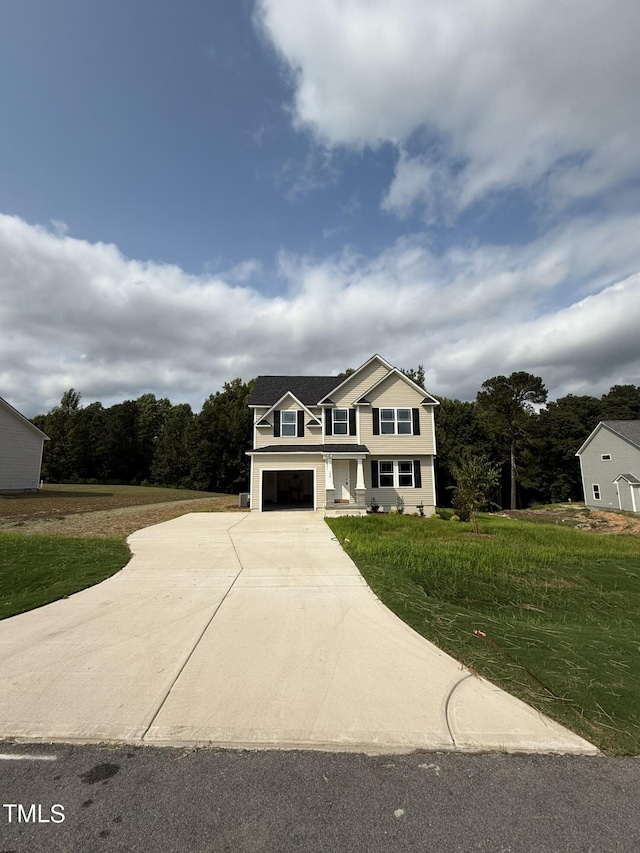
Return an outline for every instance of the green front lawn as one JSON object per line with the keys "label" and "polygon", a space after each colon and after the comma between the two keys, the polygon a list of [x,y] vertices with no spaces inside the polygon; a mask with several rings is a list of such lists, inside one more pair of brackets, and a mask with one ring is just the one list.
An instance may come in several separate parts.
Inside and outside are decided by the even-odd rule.
{"label": "green front lawn", "polygon": [[[469,524],[406,516],[329,519],[328,523],[379,598],[417,631],[468,666],[570,728],[612,754],[640,754],[640,540],[629,536],[597,535],[574,529],[482,516],[480,537],[472,535]],[[475,636],[474,630],[485,632],[486,638]]]}
{"label": "green front lawn", "polygon": [[0,619],[20,613],[46,604],[90,586],[114,574],[130,560],[130,552],[122,538],[76,538],[57,536],[24,535],[17,533],[0,533]]}

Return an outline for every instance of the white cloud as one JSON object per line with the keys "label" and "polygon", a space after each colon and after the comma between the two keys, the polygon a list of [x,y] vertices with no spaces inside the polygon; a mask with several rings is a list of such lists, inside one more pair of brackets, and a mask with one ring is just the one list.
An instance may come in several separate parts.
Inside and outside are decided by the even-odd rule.
{"label": "white cloud", "polygon": [[[640,57],[637,50],[640,10],[636,0],[584,0],[580,3],[559,3],[553,0],[325,0],[259,0],[257,16],[261,27],[289,68],[294,87],[293,116],[298,126],[310,128],[322,145],[375,146],[388,141],[401,146],[426,130],[432,146],[413,160],[401,153],[397,174],[385,201],[387,207],[402,213],[406,206],[425,198],[434,169],[449,171],[446,204],[460,210],[499,188],[531,187],[543,178],[554,202],[603,193],[640,172],[640,147],[635,143],[640,133]],[[409,169],[417,180],[414,194],[407,183]]]}
{"label": "white cloud", "polygon": [[358,364],[377,351],[400,367],[424,363],[432,392],[472,398],[485,378],[523,368],[542,375],[554,396],[569,392],[604,393],[614,381],[637,384],[640,371],[640,275],[633,274],[640,266],[640,216],[627,215],[602,222],[587,219],[564,226],[525,247],[456,247],[441,256],[433,255],[421,237],[406,237],[371,259],[347,251],[322,261],[281,253],[276,263],[285,290],[274,297],[215,275],[192,276],[175,266],[126,259],[114,245],[94,244],[53,233],[8,215],[0,218],[0,394],[28,414],[49,410],[69,386],[81,391],[86,402],[98,399],[106,405],[150,391],[198,407],[208,395],[239,374],[246,380],[260,373],[333,373]]}
{"label": "white cloud", "polygon": [[262,262],[254,258],[240,262],[227,271],[220,273],[223,280],[240,283],[244,283],[262,274],[263,270],[263,266]]}
{"label": "white cloud", "polygon": [[393,212],[402,218],[408,216],[417,205],[426,208],[428,221],[434,221],[441,213],[443,207],[447,206],[447,201],[453,201],[452,190],[446,170],[439,164],[421,156],[410,157],[405,150],[401,149],[392,182],[381,204],[382,209]]}

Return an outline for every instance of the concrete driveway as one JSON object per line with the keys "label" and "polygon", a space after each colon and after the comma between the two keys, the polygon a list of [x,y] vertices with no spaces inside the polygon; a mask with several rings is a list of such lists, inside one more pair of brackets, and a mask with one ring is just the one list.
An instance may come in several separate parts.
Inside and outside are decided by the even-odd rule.
{"label": "concrete driveway", "polygon": [[208,744],[241,747],[298,747],[372,751],[439,750],[503,750],[596,753],[590,744],[488,682],[473,675],[405,625],[378,601],[319,514],[310,512],[191,514],[137,532],[128,539],[135,555],[123,571],[103,583],[46,607],[0,622],[0,738],[176,744]]}

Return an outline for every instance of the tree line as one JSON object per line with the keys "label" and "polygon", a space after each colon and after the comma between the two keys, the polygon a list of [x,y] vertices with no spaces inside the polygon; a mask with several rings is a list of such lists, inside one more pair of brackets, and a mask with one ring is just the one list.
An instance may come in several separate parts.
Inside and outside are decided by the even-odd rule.
{"label": "tree line", "polygon": [[614,385],[602,397],[569,394],[554,401],[547,402],[547,391],[541,378],[524,372],[494,377],[484,382],[474,402],[440,397],[436,413],[438,500],[445,505],[450,504],[452,491],[456,483],[455,468],[465,458],[482,457],[497,466],[500,476],[491,498],[500,507],[526,507],[533,503],[551,503],[582,500],[583,494],[579,461],[575,453],[600,421],[640,419],[640,387],[632,385]]}
{"label": "tree line", "polygon": [[[36,416],[32,421],[52,439],[45,444],[42,473],[46,482],[152,484],[228,493],[248,490],[249,459],[246,455],[252,444],[252,416],[248,403],[253,383],[236,378],[208,397],[197,415],[187,403],[172,405],[168,399],[149,394],[105,408],[99,401],[82,407],[80,393],[71,388],[48,414]],[[456,469],[465,458],[484,457],[500,472],[491,496],[495,505],[505,507],[583,499],[580,470],[575,453],[600,420],[640,419],[640,386],[616,384],[602,397],[567,395],[549,403],[542,378],[518,371],[508,376],[497,376],[485,381],[473,402],[441,397],[436,412],[437,455],[436,464],[438,503],[451,506]],[[424,367],[403,371],[424,388]]]}
{"label": "tree line", "polygon": [[252,424],[248,403],[252,385],[238,378],[224,384],[223,389],[207,398],[197,415],[187,403],[174,405],[166,398],[158,398],[151,393],[107,407],[98,402],[82,407],[80,393],[74,389],[65,392],[59,405],[46,414],[36,416],[32,422],[49,436],[43,455],[42,476],[46,482],[61,483],[152,484],[232,494],[248,489],[248,458],[245,454],[252,444]]}

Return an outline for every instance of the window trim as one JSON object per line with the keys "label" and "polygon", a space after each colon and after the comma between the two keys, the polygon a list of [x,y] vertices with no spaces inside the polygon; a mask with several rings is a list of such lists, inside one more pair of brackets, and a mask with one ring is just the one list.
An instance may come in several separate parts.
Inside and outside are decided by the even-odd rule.
{"label": "window trim", "polygon": [[[395,460],[378,460],[378,476],[379,488],[395,488],[396,476]],[[391,483],[382,483],[382,477],[391,477]],[[383,465],[391,467],[391,471],[382,471],[382,467]]]}
{"label": "window trim", "polygon": [[[280,437],[289,437],[298,438],[298,419],[297,410],[287,409],[289,410],[281,410],[280,415]],[[289,415],[293,415],[293,422],[285,422],[285,415]],[[293,426],[294,431],[293,433],[285,432],[285,427]]]}
{"label": "window trim", "polygon": [[[349,412],[348,408],[335,408],[331,410],[332,412],[332,435],[349,435]],[[344,420],[337,420],[335,415],[339,412],[344,414]],[[336,428],[339,424],[341,428],[344,424],[344,432],[338,432]]]}
{"label": "window trim", "polygon": [[[411,489],[416,489],[414,460],[402,459],[396,459],[392,460],[386,459],[381,459],[376,461],[378,462],[378,488]],[[400,485],[400,476],[405,477],[410,477],[411,481],[410,485]],[[392,484],[383,484],[382,477],[392,477]],[[400,467],[401,464],[408,466],[410,470],[401,472]],[[387,466],[391,466],[392,471],[382,471],[382,465]]]}
{"label": "window trim", "polygon": [[[413,435],[413,412],[411,407],[401,406],[403,407],[390,407],[386,406],[379,409],[379,421],[380,435]],[[409,425],[409,431],[400,432],[398,428],[400,423]],[[393,424],[393,431],[384,431],[384,424]],[[408,413],[408,417],[400,419],[397,414],[401,411]],[[385,418],[382,414],[386,412],[393,412],[393,418]]]}
{"label": "window trim", "polygon": [[601,499],[601,494],[600,485],[598,484],[592,484],[593,498],[595,500],[600,501]]}
{"label": "window trim", "polygon": [[[398,484],[397,488],[415,488],[415,478],[413,460],[397,460],[397,472]],[[409,476],[411,481],[410,484],[401,484],[400,479],[402,477],[406,477]],[[400,467],[402,464],[409,466],[409,471],[400,472]]]}

